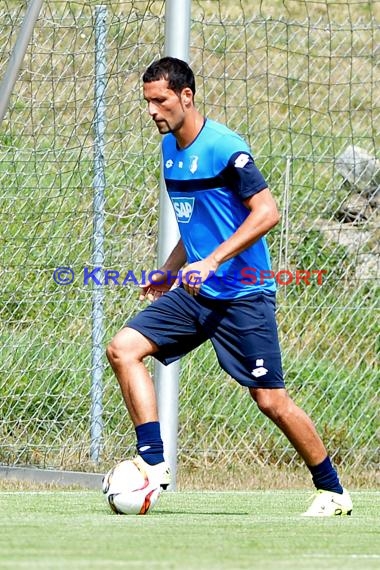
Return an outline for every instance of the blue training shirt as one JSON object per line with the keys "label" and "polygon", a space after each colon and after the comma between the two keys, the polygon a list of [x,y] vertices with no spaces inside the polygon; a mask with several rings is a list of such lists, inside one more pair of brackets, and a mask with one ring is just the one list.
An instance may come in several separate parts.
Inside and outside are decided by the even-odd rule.
{"label": "blue training shirt", "polygon": [[[162,147],[166,187],[175,211],[181,237],[186,251],[188,264],[205,258],[234,233],[250,213],[242,201],[268,187],[265,180],[256,166],[245,141],[238,135],[225,126],[208,118],[196,139],[186,148],[180,150],[174,136],[170,133],[163,138]],[[233,258],[223,263],[214,274],[209,276],[201,286],[200,295],[212,298],[231,299],[246,296],[258,292],[275,292],[275,279],[270,277],[271,264],[266,239],[262,237],[250,247]]]}

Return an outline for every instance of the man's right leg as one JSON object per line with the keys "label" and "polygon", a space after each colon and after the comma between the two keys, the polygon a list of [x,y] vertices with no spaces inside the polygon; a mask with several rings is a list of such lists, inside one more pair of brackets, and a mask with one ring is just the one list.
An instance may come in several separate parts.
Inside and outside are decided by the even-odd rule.
{"label": "man's right leg", "polygon": [[144,358],[154,354],[158,349],[157,345],[144,336],[139,331],[126,327],[117,333],[108,346],[106,351],[107,357],[119,383],[125,403],[133,423],[136,426],[149,422],[158,421],[158,414],[156,397],[153,382],[143,362]]}
{"label": "man's right leg", "polygon": [[145,357],[152,356],[166,365],[177,360],[204,342],[209,337],[199,329],[200,315],[206,320],[208,309],[199,301],[179,287],[168,292],[149,305],[129,321],[126,327],[116,334],[107,349],[107,356],[120,385],[124,400],[136,430],[138,459],[142,458],[148,463],[149,473],[167,467],[164,459],[156,396],[153,382],[143,362]]}
{"label": "man's right leg", "polygon": [[150,477],[158,477],[161,485],[166,488],[170,483],[170,476],[167,465],[164,461],[164,452],[158,417],[157,401],[153,382],[143,362],[144,358],[153,354],[158,351],[158,346],[139,332],[126,326],[113,338],[106,351],[107,357],[119,383],[126,406],[136,430],[137,448],[139,455],[145,462],[143,466],[149,473]]}

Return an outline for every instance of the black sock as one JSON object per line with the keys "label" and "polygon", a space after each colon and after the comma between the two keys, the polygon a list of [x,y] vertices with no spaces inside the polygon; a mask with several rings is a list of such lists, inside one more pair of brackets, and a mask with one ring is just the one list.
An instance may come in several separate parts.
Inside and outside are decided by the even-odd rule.
{"label": "black sock", "polygon": [[341,494],[343,493],[343,489],[339,481],[338,477],[337,472],[333,466],[329,457],[327,456],[324,461],[319,464],[315,466],[308,466],[311,473],[314,484],[317,489],[325,490]]}
{"label": "black sock", "polygon": [[160,425],[158,421],[150,422],[140,425],[135,428],[137,439],[137,452],[148,464],[155,465],[164,461],[163,448],[163,443],[160,432]]}

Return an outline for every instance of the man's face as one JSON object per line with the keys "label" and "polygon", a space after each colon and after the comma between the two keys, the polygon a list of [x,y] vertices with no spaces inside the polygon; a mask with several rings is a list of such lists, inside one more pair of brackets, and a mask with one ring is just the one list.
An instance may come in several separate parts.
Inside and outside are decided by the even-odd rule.
{"label": "man's face", "polygon": [[167,80],[163,79],[143,84],[143,91],[144,99],[147,101],[149,114],[155,122],[160,134],[166,134],[170,132],[174,133],[180,129],[183,125],[185,117],[185,109],[182,100],[182,93],[178,95],[173,90],[169,89]]}

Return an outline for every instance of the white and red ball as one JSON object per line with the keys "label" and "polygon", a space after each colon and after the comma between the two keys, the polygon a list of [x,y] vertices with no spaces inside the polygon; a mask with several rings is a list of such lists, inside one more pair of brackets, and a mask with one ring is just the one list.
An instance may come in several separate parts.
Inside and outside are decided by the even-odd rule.
{"label": "white and red ball", "polygon": [[117,514],[132,514],[139,515],[146,514],[153,509],[161,492],[161,487],[157,484],[152,484],[148,475],[140,464],[131,460],[126,460],[119,463],[114,467],[105,475],[103,480],[102,489],[107,501],[113,512]]}

